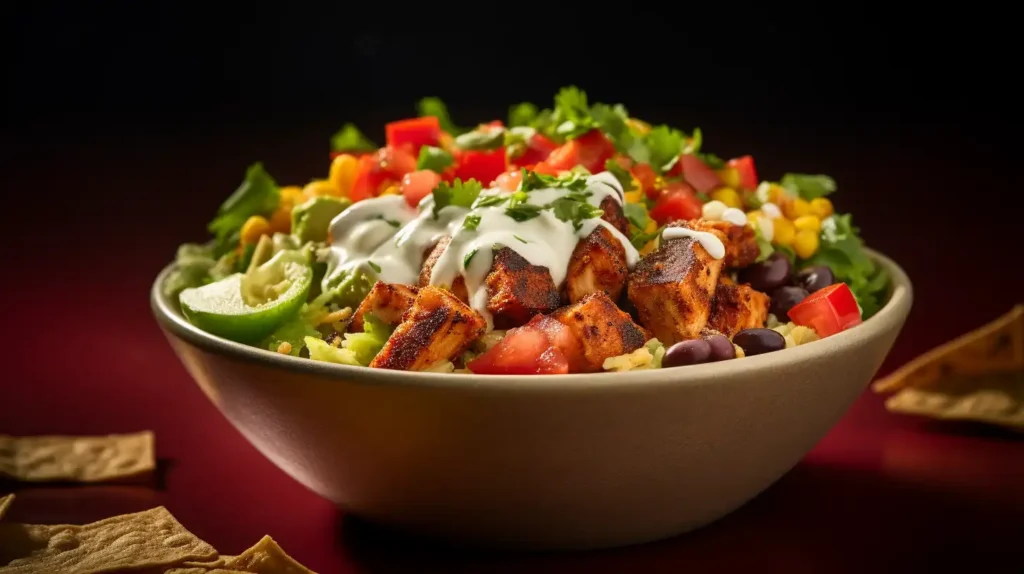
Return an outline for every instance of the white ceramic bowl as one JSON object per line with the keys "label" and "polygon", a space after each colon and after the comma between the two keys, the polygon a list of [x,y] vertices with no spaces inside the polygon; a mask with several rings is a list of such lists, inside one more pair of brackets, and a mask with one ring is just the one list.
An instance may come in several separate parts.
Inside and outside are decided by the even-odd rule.
{"label": "white ceramic bowl", "polygon": [[538,549],[585,549],[638,543],[676,535],[715,521],[752,499],[793,467],[836,423],[870,381],[897,337],[911,306],[911,285],[905,273],[887,257],[871,254],[892,274],[894,290],[886,307],[862,325],[826,339],[779,352],[718,363],[650,371],[552,376],[479,376],[373,370],[311,361],[244,346],[210,335],[190,325],[159,290],[167,269],[156,280],[150,296],[155,316],[181,360],[206,394],[251,443],[290,476],[347,511],[369,519],[433,535],[488,545]]}

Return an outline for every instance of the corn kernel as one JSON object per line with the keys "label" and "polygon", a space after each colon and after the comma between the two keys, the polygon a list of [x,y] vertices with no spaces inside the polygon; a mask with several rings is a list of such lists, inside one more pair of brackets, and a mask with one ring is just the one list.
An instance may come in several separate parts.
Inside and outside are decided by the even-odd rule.
{"label": "corn kernel", "polygon": [[782,202],[783,214],[789,219],[793,221],[801,217],[810,213],[810,206],[808,202],[801,198],[793,198]]}
{"label": "corn kernel", "polygon": [[797,230],[809,230],[819,234],[821,228],[821,220],[815,215],[804,215],[793,221],[793,223]]}
{"label": "corn kernel", "polygon": [[730,188],[739,188],[741,184],[740,173],[735,167],[726,167],[718,170],[717,174],[724,185]]}
{"label": "corn kernel", "polygon": [[758,220],[763,217],[763,213],[758,210],[754,210],[746,213],[748,223],[756,228]]}
{"label": "corn kernel", "polygon": [[280,205],[273,213],[269,221],[269,227],[271,232],[288,233],[291,229],[291,215],[292,207],[289,205]]}
{"label": "corn kernel", "polygon": [[799,258],[806,259],[812,257],[817,251],[819,247],[819,233],[806,229],[797,232],[794,239],[793,249]]}
{"label": "corn kernel", "polygon": [[388,195],[396,195],[400,193],[400,186],[392,183],[384,188],[381,192],[381,196]]}
{"label": "corn kernel", "polygon": [[770,184],[768,190],[767,201],[778,205],[788,199],[788,193],[785,188],[777,184]]}
{"label": "corn kernel", "polygon": [[653,233],[658,227],[657,223],[652,219],[648,219],[646,226],[643,231],[646,233]]}
{"label": "corn kernel", "polygon": [[334,158],[330,167],[328,179],[341,196],[348,196],[350,193],[358,172],[359,166],[359,161],[356,157],[349,154],[341,154]]}
{"label": "corn kernel", "polygon": [[741,208],[743,204],[740,195],[732,187],[721,187],[711,192],[711,199],[720,201],[728,207]]}
{"label": "corn kernel", "polygon": [[792,247],[797,230],[793,222],[783,218],[773,219],[774,234],[773,241],[776,244],[787,247]]}
{"label": "corn kernel", "polygon": [[280,199],[279,203],[282,205],[297,205],[303,203],[306,199],[301,188],[297,186],[287,186],[280,189]]}
{"label": "corn kernel", "polygon": [[810,201],[809,205],[811,213],[822,220],[830,216],[834,213],[834,207],[829,199],[822,197],[820,198],[816,198]]}
{"label": "corn kernel", "polygon": [[341,194],[329,180],[313,180],[303,188],[303,194],[307,199],[322,196],[337,196]]}
{"label": "corn kernel", "polygon": [[642,191],[629,191],[631,192],[626,192],[624,196],[626,201],[629,203],[639,203],[643,202],[644,195]]}
{"label": "corn kernel", "polygon": [[240,242],[244,245],[256,244],[262,236],[270,232],[270,223],[262,216],[255,215],[248,218],[243,225],[240,232]]}

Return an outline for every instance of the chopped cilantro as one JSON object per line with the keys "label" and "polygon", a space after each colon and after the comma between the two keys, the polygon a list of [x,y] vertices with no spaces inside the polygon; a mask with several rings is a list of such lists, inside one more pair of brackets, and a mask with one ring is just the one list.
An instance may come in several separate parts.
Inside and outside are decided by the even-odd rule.
{"label": "chopped cilantro", "polygon": [[631,224],[640,230],[642,230],[646,228],[650,219],[647,211],[643,205],[635,203],[626,202],[623,206],[624,215]]}
{"label": "chopped cilantro", "polygon": [[372,270],[376,273],[380,273],[381,271],[381,267],[377,264],[375,262],[371,261],[368,260],[367,263]]}
{"label": "chopped cilantro", "polygon": [[450,184],[443,181],[433,190],[434,205],[433,212],[436,220],[441,209],[447,206],[452,205],[467,208],[471,207],[484,187],[476,179],[470,179],[464,182],[460,179],[456,179]]}
{"label": "chopped cilantro", "polygon": [[378,146],[371,141],[352,123],[347,123],[331,137],[331,149],[335,152],[372,152],[377,150]]}
{"label": "chopped cilantro", "polygon": [[529,243],[529,242],[518,235],[513,235],[514,238],[523,243]]}
{"label": "chopped cilantro", "polygon": [[464,220],[462,227],[468,230],[476,230],[481,222],[481,216],[477,215],[467,215]]}
{"label": "chopped cilantro", "polygon": [[439,173],[443,173],[443,171],[454,163],[454,159],[452,155],[446,151],[440,148],[432,146],[421,147],[417,163],[417,170],[430,170]]}
{"label": "chopped cilantro", "polygon": [[836,191],[837,187],[835,181],[830,177],[826,175],[815,175],[807,174],[787,173],[783,177],[780,183],[790,194],[808,200],[826,196]]}
{"label": "chopped cilantro", "polygon": [[453,135],[459,135],[469,130],[455,126],[451,119],[447,107],[441,99],[436,97],[427,97],[420,100],[417,105],[418,114],[422,117],[431,116],[438,118],[441,129]]}
{"label": "chopped cilantro", "polygon": [[588,132],[598,126],[590,112],[586,93],[575,86],[569,86],[561,89],[555,97],[555,104],[553,118],[555,126],[554,130],[556,134],[566,139],[571,139]]}
{"label": "chopped cilantro", "polygon": [[527,126],[531,126],[538,116],[539,111],[536,105],[528,102],[524,102],[511,107],[509,113],[509,127]]}
{"label": "chopped cilantro", "polygon": [[583,220],[599,217],[604,213],[601,208],[593,205],[584,200],[567,196],[564,196],[553,201],[550,205],[556,218],[565,222],[572,222],[575,230],[579,230],[582,226]]}
{"label": "chopped cilantro", "polygon": [[474,209],[482,207],[489,207],[499,205],[509,200],[509,196],[497,195],[479,195],[470,208]]}
{"label": "chopped cilantro", "polygon": [[703,140],[702,132],[699,127],[695,127],[688,142],[684,145],[683,153],[698,154],[702,146]]}
{"label": "chopped cilantro", "polygon": [[497,149],[503,146],[505,142],[505,131],[501,129],[491,128],[487,128],[467,132],[456,137],[454,143],[458,148],[463,150],[484,151],[489,151]]}
{"label": "chopped cilantro", "polygon": [[709,167],[715,170],[723,168],[725,166],[726,162],[715,154],[707,153],[693,153]]}
{"label": "chopped cilantro", "polygon": [[605,169],[611,173],[620,183],[624,190],[629,190],[633,184],[633,178],[629,171],[614,159],[610,159],[605,162]]}
{"label": "chopped cilantro", "polygon": [[521,203],[514,205],[510,205],[505,212],[507,216],[518,222],[526,221],[537,217],[543,209],[542,206],[526,203]]}
{"label": "chopped cilantro", "polygon": [[648,163],[659,173],[664,173],[672,168],[678,160],[683,151],[684,135],[681,131],[663,125],[655,127],[643,138],[649,153]]}
{"label": "chopped cilantro", "polygon": [[661,236],[666,226],[662,226],[652,232],[648,233],[641,232],[634,234],[630,241],[634,248],[639,249],[643,248],[649,242]]}
{"label": "chopped cilantro", "polygon": [[477,251],[475,248],[474,250],[467,254],[464,259],[463,264],[463,268],[468,268],[470,262],[475,255],[476,255]]}
{"label": "chopped cilantro", "polygon": [[520,191],[530,191],[547,188],[566,188],[575,191],[581,191],[585,189],[587,185],[587,174],[577,172],[573,172],[564,176],[553,176],[523,169],[522,179],[518,189]]}
{"label": "chopped cilantro", "polygon": [[214,255],[219,256],[235,247],[239,233],[246,220],[251,216],[268,214],[277,207],[280,197],[279,189],[273,178],[266,172],[261,163],[257,162],[248,167],[244,180],[220,207],[216,217],[208,224],[208,229],[215,237]]}

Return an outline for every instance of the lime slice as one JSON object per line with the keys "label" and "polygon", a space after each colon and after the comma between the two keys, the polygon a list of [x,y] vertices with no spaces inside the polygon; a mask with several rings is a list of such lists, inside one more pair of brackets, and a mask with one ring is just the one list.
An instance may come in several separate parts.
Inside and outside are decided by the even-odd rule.
{"label": "lime slice", "polygon": [[216,282],[201,287],[184,289],[179,298],[183,314],[189,322],[206,332],[238,342],[253,343],[267,336],[279,326],[294,316],[305,302],[312,282],[313,271],[307,260],[296,252],[282,251],[262,265],[246,274],[236,273]]}

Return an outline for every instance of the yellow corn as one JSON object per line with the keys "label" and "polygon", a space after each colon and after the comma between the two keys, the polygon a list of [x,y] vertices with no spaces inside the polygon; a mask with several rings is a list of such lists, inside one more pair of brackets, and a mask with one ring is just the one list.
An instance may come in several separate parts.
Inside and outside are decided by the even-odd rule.
{"label": "yellow corn", "polygon": [[633,118],[629,118],[626,123],[632,129],[640,134],[646,134],[651,131],[651,126],[644,121]]}
{"label": "yellow corn", "polygon": [[287,233],[290,232],[291,226],[291,216],[292,206],[288,205],[280,205],[273,213],[269,221],[269,227],[271,232]]}
{"label": "yellow corn", "polygon": [[830,216],[834,213],[834,207],[829,199],[822,197],[811,200],[809,204],[810,212],[818,217],[822,220]]}
{"label": "yellow corn", "polygon": [[714,200],[720,201],[728,207],[737,208],[742,208],[742,200],[738,192],[731,187],[721,187],[711,192],[711,199]]}
{"label": "yellow corn", "polygon": [[[646,255],[654,251],[658,245],[658,239],[656,238],[648,242],[639,252],[642,255]],[[653,220],[649,219],[643,233],[653,233],[658,227],[657,223]]]}
{"label": "yellow corn", "polygon": [[801,217],[810,213],[810,206],[808,202],[801,198],[794,198],[785,200],[781,205],[783,213],[787,218],[793,221]]}
{"label": "yellow corn", "polygon": [[313,180],[303,188],[303,194],[307,199],[322,196],[337,196],[342,195],[329,180]]}
{"label": "yellow corn", "polygon": [[732,188],[739,188],[741,183],[739,171],[735,168],[731,167],[726,167],[716,171],[719,177],[725,186]]}
{"label": "yellow corn", "polygon": [[303,203],[306,199],[301,188],[297,186],[288,186],[280,188],[280,196],[279,205],[289,205],[293,206]]}
{"label": "yellow corn", "polygon": [[380,195],[395,195],[400,193],[400,187],[395,184],[391,184],[384,188]]}
{"label": "yellow corn", "polygon": [[769,186],[768,201],[777,205],[780,205],[787,200],[788,192],[781,186],[777,184],[772,184]]}
{"label": "yellow corn", "polygon": [[794,239],[793,249],[799,258],[806,259],[812,257],[817,251],[819,247],[819,238],[818,233],[810,230],[805,229],[797,232]]}
{"label": "yellow corn", "polygon": [[773,243],[787,247],[792,247],[797,230],[793,222],[783,218],[777,218],[773,220]]}
{"label": "yellow corn", "polygon": [[631,177],[631,181],[629,191],[643,191],[642,183],[635,177]]}
{"label": "yellow corn", "polygon": [[757,226],[757,220],[763,217],[763,213],[759,210],[752,210],[754,211],[747,212],[746,215],[748,223],[756,228]]}
{"label": "yellow corn", "polygon": [[630,191],[625,193],[625,200],[630,203],[639,203],[643,202],[644,193],[641,191]]}
{"label": "yellow corn", "polygon": [[359,161],[356,157],[349,154],[341,154],[334,158],[331,164],[329,172],[328,180],[337,191],[337,195],[348,196],[350,193],[358,172],[359,165]]}
{"label": "yellow corn", "polygon": [[793,221],[793,223],[797,230],[809,230],[818,233],[821,229],[821,220],[815,215],[804,215]]}
{"label": "yellow corn", "polygon": [[240,243],[243,245],[256,244],[262,236],[270,232],[270,223],[262,216],[255,215],[248,218],[241,228],[240,235]]}

